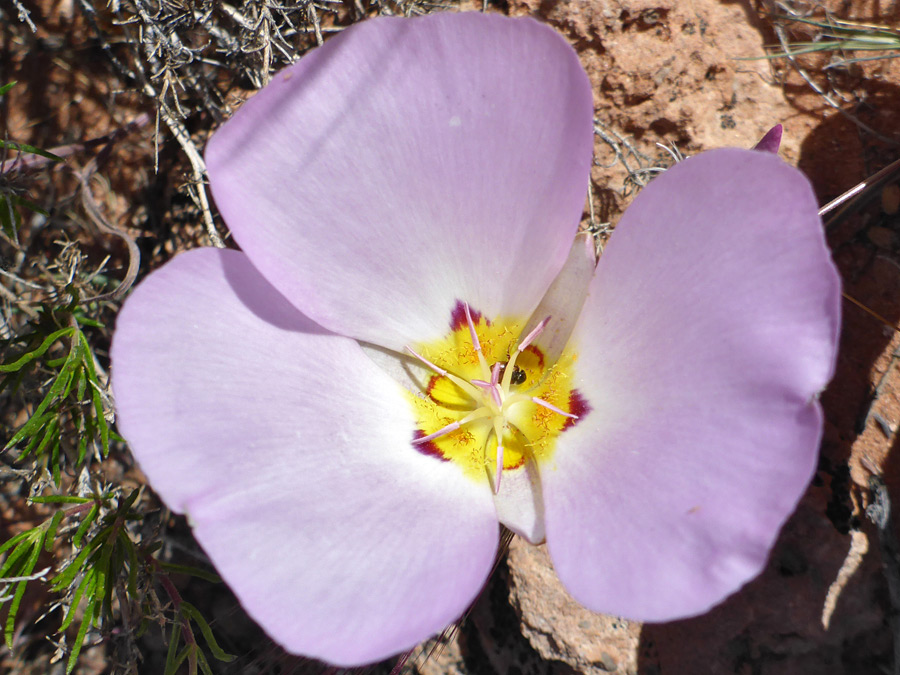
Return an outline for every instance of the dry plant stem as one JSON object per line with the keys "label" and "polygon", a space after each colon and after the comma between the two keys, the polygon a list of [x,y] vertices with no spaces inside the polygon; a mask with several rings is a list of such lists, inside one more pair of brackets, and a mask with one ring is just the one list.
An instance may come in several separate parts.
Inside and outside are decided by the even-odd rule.
{"label": "dry plant stem", "polygon": [[204,185],[204,178],[206,171],[205,164],[200,153],[187,130],[164,102],[154,86],[149,81],[141,67],[135,72],[126,67],[115,55],[96,21],[95,10],[87,0],[80,0],[80,5],[101,42],[101,45],[113,64],[119,71],[121,76],[129,80],[138,80],[145,95],[158,102],[157,113],[157,144],[159,117],[163,120],[187,156],[191,164],[195,192],[192,196],[200,209],[206,230],[212,244],[217,247],[224,248],[225,244],[215,227]]}
{"label": "dry plant stem", "polygon": [[[900,326],[895,325],[879,314],[871,309],[861,302],[843,291],[841,296],[877,320],[890,330],[900,333]],[[890,259],[884,258],[888,260],[890,263]]]}
{"label": "dry plant stem", "polygon": [[33,574],[22,576],[5,577],[1,580],[3,584],[10,584],[24,581],[45,580],[46,577],[51,570],[50,566]]}
{"label": "dry plant stem", "polygon": [[844,110],[842,106],[833,99],[831,95],[816,83],[812,79],[806,71],[798,62],[794,54],[790,53],[789,44],[784,25],[773,21],[773,26],[783,52],[782,56],[787,59],[802,78],[828,104],[864,131],[868,132],[883,142],[893,146],[900,145],[897,140],[886,137],[860,120],[850,113]]}
{"label": "dry plant stem", "polygon": [[[272,59],[272,49],[273,37],[271,33],[271,27],[274,22],[267,6],[263,6],[256,20],[251,20],[234,7],[223,2],[220,7],[231,19],[247,32],[255,35],[257,40],[262,41],[262,63],[258,73],[252,73],[253,84],[259,89],[269,82]],[[259,51],[258,47],[246,51]]]}
{"label": "dry plant stem", "polygon": [[[407,663],[410,657],[413,652],[413,649],[402,654],[398,657],[396,662],[390,671],[390,675],[399,675],[402,671],[404,667]],[[428,654],[427,658],[431,658],[432,654]]]}
{"label": "dry plant stem", "polygon": [[319,18],[313,3],[307,5],[308,16],[313,25],[317,43],[320,47],[323,43],[323,37]]}
{"label": "dry plant stem", "polygon": [[589,181],[588,186],[588,198],[589,219],[590,229],[592,233],[597,231],[598,227],[598,223],[597,223],[594,205],[593,181]]}
{"label": "dry plant stem", "polygon": [[[205,179],[206,169],[204,161],[189,133],[168,108],[164,102],[160,102],[158,112],[180,145],[190,161],[193,171],[195,196],[201,211],[205,227],[212,244],[220,249],[225,247],[224,242],[216,230],[205,188]],[[148,96],[157,97],[156,90],[148,83],[144,83],[144,89]]]}
{"label": "dry plant stem", "polygon": [[120,300],[133,284],[139,271],[140,251],[134,239],[126,232],[110,224],[102,214],[95,201],[90,188],[90,180],[97,168],[97,157],[91,159],[82,171],[76,173],[79,179],[81,201],[90,219],[101,232],[120,238],[127,246],[129,259],[127,271],[123,279],[113,291],[85,299],[86,301]]}
{"label": "dry plant stem", "polygon": [[[149,114],[142,113],[122,127],[108,134],[78,143],[69,144],[52,148],[47,151],[59,157],[64,158],[78,152],[115,141],[135,130],[144,126],[149,122]],[[39,169],[54,163],[54,160],[38,155],[25,155],[19,154],[15,159],[0,162],[0,175],[16,171],[22,173],[27,171]]]}
{"label": "dry plant stem", "polygon": [[268,7],[264,5],[262,9],[262,15],[259,22],[259,30],[263,43],[263,62],[260,68],[261,74],[261,86],[265,86],[269,83],[272,60],[272,42],[271,29],[273,22]]}
{"label": "dry plant stem", "polygon": [[99,500],[76,505],[66,509],[64,511],[65,518],[69,518],[73,516],[82,514],[87,512],[97,504],[100,504]]}
{"label": "dry plant stem", "polygon": [[822,627],[827,631],[841,595],[852,577],[857,572],[869,550],[869,543],[866,535],[862,530],[854,529],[850,532],[851,541],[850,548],[836,577],[828,589],[823,607],[821,618]]}
{"label": "dry plant stem", "polygon": [[[168,576],[162,569],[158,561],[150,555],[146,555],[145,558],[149,563],[155,572],[160,583],[163,587],[172,602],[177,614],[183,601],[178,591],[172,583]],[[180,620],[184,637],[185,643],[191,645],[195,645],[196,641],[187,616],[182,615]],[[189,658],[197,658],[194,656],[189,655]],[[192,669],[196,671],[196,665]]]}
{"label": "dry plant stem", "polygon": [[32,33],[36,33],[37,29],[30,16],[30,11],[18,0],[12,0],[12,2],[17,11],[19,21],[23,22],[28,26]]}
{"label": "dry plant stem", "polygon": [[872,502],[866,509],[866,516],[876,525],[883,567],[888,586],[889,598],[892,610],[889,615],[893,638],[894,656],[893,675],[900,675],[900,547],[894,529],[894,524],[891,512],[891,500],[886,486],[880,475],[872,475],[869,479],[869,488],[872,494]]}
{"label": "dry plant stem", "polygon": [[[115,590],[116,595],[120,608],[120,614],[124,628],[123,634],[131,638],[135,632],[134,626],[136,617],[131,616],[134,611],[134,604],[129,602],[122,580],[120,579],[116,581]],[[129,650],[126,657],[129,661],[124,664],[119,663],[125,667],[124,675],[138,674],[137,664],[139,653],[137,647],[131,639],[128,645]]]}
{"label": "dry plant stem", "polygon": [[621,149],[620,144],[626,145],[631,154],[636,155],[636,150],[628,144],[627,146],[627,141],[616,134],[615,139],[611,134],[607,132],[599,122],[596,122],[594,126],[594,133],[598,135],[613,150],[615,157],[613,161],[608,165],[600,165],[604,168],[610,168],[620,161],[630,174],[632,170],[627,161]]}
{"label": "dry plant stem", "polygon": [[[0,268],[0,276],[4,276],[10,279],[16,283],[35,290],[41,291],[46,293],[50,292],[49,288],[32,282],[22,278],[11,272]],[[14,246],[14,242],[13,242],[3,235],[2,239],[8,243]]]}
{"label": "dry plant stem", "polygon": [[826,220],[826,228],[829,228],[854,211],[860,208],[874,196],[876,191],[882,188],[900,174],[900,159],[898,159],[833,200],[820,209],[819,215],[823,216],[838,207],[844,205],[839,211]]}
{"label": "dry plant stem", "polygon": [[599,222],[597,218],[594,203],[594,191],[593,182],[589,180],[588,189],[588,200],[589,220],[588,231],[592,236],[594,248],[595,256],[599,257],[602,253],[605,245],[603,237],[611,232],[611,227],[609,222]]}
{"label": "dry plant stem", "polygon": [[[644,162],[649,162],[650,158],[638,151],[630,141],[613,131],[607,129],[600,121],[594,120],[594,133],[610,146],[616,156],[609,165],[600,165],[604,168],[610,168],[620,161],[628,174],[628,178],[639,188],[644,186],[650,181],[643,179],[647,171],[644,166]],[[637,163],[637,167],[633,168],[627,159],[629,155],[634,158]],[[623,151],[623,146],[627,152]]]}
{"label": "dry plant stem", "polygon": [[246,17],[236,8],[229,4],[223,2],[218,4],[225,14],[226,14],[239,25],[243,28],[250,31],[255,31],[258,27],[257,23],[252,21]]}
{"label": "dry plant stem", "polygon": [[[287,30],[281,33],[283,37],[290,37],[300,33],[304,34],[315,33],[315,27],[300,26],[296,28]],[[345,28],[345,26],[320,26],[319,33],[324,36],[324,34],[330,34],[342,32]],[[291,61],[296,61],[296,59],[292,57]]]}
{"label": "dry plant stem", "polygon": [[0,578],[0,605],[13,599],[15,593],[9,593],[6,589],[15,584],[21,582],[38,581],[47,582],[47,576],[52,569],[48,567],[30,575],[9,577]]}
{"label": "dry plant stem", "polygon": [[0,294],[5,299],[14,304],[19,309],[25,313],[29,318],[35,321],[39,320],[39,314],[22,301],[18,296],[4,286],[0,284]]}

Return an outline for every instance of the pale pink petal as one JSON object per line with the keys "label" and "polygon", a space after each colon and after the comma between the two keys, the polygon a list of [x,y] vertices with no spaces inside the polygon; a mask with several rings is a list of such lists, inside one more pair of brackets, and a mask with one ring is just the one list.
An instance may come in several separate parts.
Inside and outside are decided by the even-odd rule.
{"label": "pale pink petal", "polygon": [[530,313],[565,260],[584,205],[592,152],[592,98],[590,84],[573,50],[554,30],[535,21],[472,13],[443,13],[417,19],[377,18],[349,28],[283,71],[246,103],[210,140],[206,155],[214,198],[237,242],[267,279],[307,315],[336,332],[400,351],[409,340],[425,341],[445,334],[456,302],[467,302],[488,316]]}
{"label": "pale pink petal", "polygon": [[198,540],[250,615],[286,649],[348,667],[375,661],[412,647],[456,619],[473,599],[489,574],[497,545],[498,529],[489,487],[464,477],[455,465],[420,454],[410,446],[415,420],[399,385],[370,360],[353,340],[332,335],[302,315],[262,278],[243,253],[204,249],[183,254],[148,278],[127,301],[119,317],[112,352],[113,382],[121,428],[154,489],[173,510],[188,514]]}
{"label": "pale pink petal", "polygon": [[761,571],[781,526],[803,494],[816,464],[823,419],[817,396],[832,376],[839,330],[840,282],[824,240],[815,198],[806,177],[770,153],[720,149],[681,162],[646,187],[620,221],[600,261],[583,315],[575,333],[577,387],[592,409],[560,437],[555,455],[541,470],[548,546],[559,576],[575,599],[591,609],[640,620],[663,621],[703,613]]}
{"label": "pale pink petal", "polygon": [[509,529],[535,545],[544,541],[545,533],[540,477],[536,466],[530,461],[518,468],[503,470],[499,493],[493,495],[498,520]]}

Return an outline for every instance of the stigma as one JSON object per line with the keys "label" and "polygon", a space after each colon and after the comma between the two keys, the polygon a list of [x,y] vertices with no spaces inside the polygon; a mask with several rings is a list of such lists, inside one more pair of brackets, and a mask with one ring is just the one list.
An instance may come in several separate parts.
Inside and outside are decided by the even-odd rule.
{"label": "stigma", "polygon": [[460,465],[464,472],[477,480],[487,479],[495,493],[499,491],[503,472],[519,468],[527,462],[546,462],[552,455],[557,437],[591,409],[572,384],[575,353],[568,349],[553,363],[547,363],[538,342],[551,317],[544,317],[525,335],[521,334],[522,321],[504,317],[491,321],[464,303],[458,303],[451,315],[450,331],[447,336],[431,343],[406,346],[407,351],[427,370],[420,392],[409,396],[417,418],[412,443],[417,450]]}

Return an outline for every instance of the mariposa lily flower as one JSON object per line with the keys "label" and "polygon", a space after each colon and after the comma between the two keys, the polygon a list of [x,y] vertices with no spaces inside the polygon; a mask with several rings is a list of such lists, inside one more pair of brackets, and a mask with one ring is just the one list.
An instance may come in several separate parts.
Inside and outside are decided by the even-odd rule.
{"label": "mariposa lily flower", "polygon": [[118,423],[154,489],[172,510],[188,515],[197,539],[251,616],[286,649],[344,666],[368,663],[412,647],[460,617],[482,587],[495,561],[500,523],[535,543],[545,540],[559,576],[575,599],[593,610],[658,622],[702,613],[756,575],[811,477],[823,426],[817,395],[832,376],[839,322],[839,281],[824,242],[813,194],[805,177],[771,153],[727,148],[680,162],[644,189],[623,216],[597,267],[589,237],[576,235],[592,163],[592,90],[574,52],[561,37],[533,20],[471,14],[443,14],[413,19],[377,18],[350,28],[278,75],[211,138],[206,155],[214,198],[242,251],[203,249],[183,253],[145,279],[122,308],[111,350]]}

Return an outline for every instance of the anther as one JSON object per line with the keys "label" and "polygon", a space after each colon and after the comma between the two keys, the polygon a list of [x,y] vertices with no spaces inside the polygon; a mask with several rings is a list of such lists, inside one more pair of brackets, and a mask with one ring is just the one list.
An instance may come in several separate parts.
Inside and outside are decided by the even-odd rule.
{"label": "anther", "polygon": [[477,395],[477,390],[470,382],[459,377],[438,366],[419,354],[407,345],[405,348],[417,359],[440,376],[446,377],[470,395],[473,396]]}
{"label": "anther", "polygon": [[456,421],[431,434],[415,439],[411,442],[415,445],[424,443],[453,432],[460,428],[461,425],[459,421]]}
{"label": "anther", "polygon": [[436,365],[419,354],[407,345],[405,348],[408,351],[416,358],[429,368],[438,374],[442,376],[447,376],[448,372]]}
{"label": "anther", "polygon": [[537,397],[531,397],[531,401],[556,413],[571,419],[577,419],[578,416],[564,411],[556,406],[544,400]]}
{"label": "anther", "polygon": [[421,444],[442,436],[449,434],[457,430],[464,425],[474,420],[492,416],[492,414],[486,407],[480,407],[461,419],[451,423],[433,433],[413,440],[413,444]]}
{"label": "anther", "polygon": [[524,351],[543,331],[552,317],[548,316],[540,322],[519,344],[517,348],[518,352]]}
{"label": "anther", "polygon": [[464,303],[464,310],[473,346],[476,352],[481,352],[481,347],[471,315],[468,303]]}

